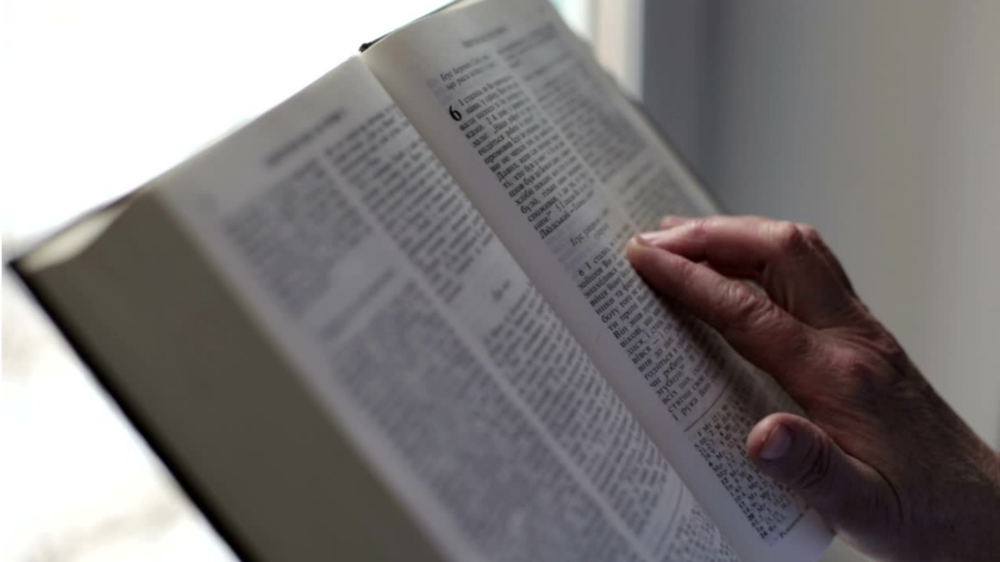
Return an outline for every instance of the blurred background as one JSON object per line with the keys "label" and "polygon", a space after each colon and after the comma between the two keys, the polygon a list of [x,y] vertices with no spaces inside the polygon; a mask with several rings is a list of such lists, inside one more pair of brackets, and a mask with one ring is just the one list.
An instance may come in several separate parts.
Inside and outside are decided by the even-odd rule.
{"label": "blurred background", "polygon": [[[984,0],[854,0],[804,3],[793,0],[561,0],[554,3],[628,92],[642,100],[729,212],[762,214],[814,223],[842,258],[860,293],[900,340],[941,393],[984,438],[1000,446],[1000,356],[994,350],[1000,331],[1000,220],[1000,3]],[[356,51],[357,46],[444,4],[435,0],[368,0],[364,2],[190,0],[156,3],[119,0],[0,0],[0,221],[5,259],[66,221],[164,171],[219,136],[283,100]],[[12,279],[3,277],[3,374],[0,380],[0,559],[22,562],[156,560],[229,561],[233,557]],[[838,545],[824,560],[853,560],[857,557]]]}

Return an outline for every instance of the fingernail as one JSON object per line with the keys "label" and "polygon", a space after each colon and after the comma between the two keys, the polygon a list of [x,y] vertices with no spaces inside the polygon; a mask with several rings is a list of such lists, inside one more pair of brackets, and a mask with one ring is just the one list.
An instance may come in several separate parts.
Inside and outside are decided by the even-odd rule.
{"label": "fingernail", "polygon": [[638,235],[632,237],[626,245],[625,250],[626,256],[628,260],[634,263],[640,259],[640,255],[646,252],[649,247],[648,242],[643,239]]}
{"label": "fingernail", "polygon": [[632,237],[626,246],[625,251],[626,257],[634,266],[639,267],[645,262],[654,249],[654,246],[645,238],[640,234]]}
{"label": "fingernail", "polygon": [[643,234],[638,234],[633,237],[633,240],[636,244],[641,246],[652,247],[653,245],[651,241],[648,236],[648,232]]}
{"label": "fingernail", "polygon": [[661,220],[660,225],[661,229],[665,229],[664,230],[672,228],[683,222],[686,218],[674,215],[667,215]]}
{"label": "fingernail", "polygon": [[651,231],[638,234],[636,238],[643,240],[643,244],[649,246],[656,246],[665,239],[669,239],[669,235],[664,231]]}
{"label": "fingernail", "polygon": [[782,424],[777,424],[771,431],[766,438],[763,446],[759,453],[759,457],[764,460],[771,461],[777,460],[785,456],[790,448],[791,442],[791,435],[788,429]]}

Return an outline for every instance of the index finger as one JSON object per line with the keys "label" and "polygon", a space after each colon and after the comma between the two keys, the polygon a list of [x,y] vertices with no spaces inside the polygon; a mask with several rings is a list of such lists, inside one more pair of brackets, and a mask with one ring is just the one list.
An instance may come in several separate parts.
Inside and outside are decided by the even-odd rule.
{"label": "index finger", "polygon": [[742,282],[727,278],[705,266],[633,239],[627,247],[628,257],[637,271],[655,290],[676,301],[719,332],[735,350],[752,363],[776,377],[782,384],[787,384],[815,358],[820,348],[818,336],[814,329],[800,322],[763,295]]}
{"label": "index finger", "polygon": [[642,238],[651,244],[694,261],[704,261],[717,268],[754,272],[771,297],[786,305],[791,313],[810,325],[820,328],[836,325],[841,319],[841,313],[852,306],[852,291],[843,282],[844,276],[834,268],[821,250],[821,241],[813,228],[789,222],[768,220],[757,217],[716,216],[680,222],[667,230],[642,234]]}

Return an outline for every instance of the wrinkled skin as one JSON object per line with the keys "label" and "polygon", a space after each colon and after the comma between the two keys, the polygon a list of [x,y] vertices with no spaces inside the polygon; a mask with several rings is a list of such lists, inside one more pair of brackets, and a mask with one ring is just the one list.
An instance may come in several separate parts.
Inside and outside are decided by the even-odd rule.
{"label": "wrinkled skin", "polygon": [[[853,289],[841,265],[811,226],[762,218],[717,216],[697,219],[667,216],[658,231],[635,236],[627,248],[629,260],[649,285],[711,325],[744,357],[773,376],[806,411],[808,419],[785,413],[772,414],[759,422],[747,437],[747,453],[762,471],[796,489],[840,536],[857,548],[881,560],[1000,560],[1000,458],[955,413],[932,388],[887,329],[875,319]],[[741,280],[753,280],[767,293],[762,292]]]}

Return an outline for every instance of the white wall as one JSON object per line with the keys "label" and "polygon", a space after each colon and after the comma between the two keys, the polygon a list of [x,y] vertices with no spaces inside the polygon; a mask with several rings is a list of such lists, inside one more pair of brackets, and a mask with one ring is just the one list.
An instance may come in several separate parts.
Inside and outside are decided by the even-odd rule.
{"label": "white wall", "polygon": [[862,296],[900,340],[938,390],[983,437],[1000,445],[1000,135],[1000,2],[903,0],[812,2],[790,0],[646,0],[644,100],[706,178],[730,212],[763,214],[815,223],[844,262]]}
{"label": "white wall", "polygon": [[[793,0],[686,2],[647,2],[647,28],[681,29],[687,38],[660,46],[647,42],[645,101],[683,146],[731,212],[764,214],[814,223],[840,254],[863,297],[896,334],[939,390],[984,437],[1000,444],[1000,356],[993,349],[1000,337],[1000,108],[1000,3],[890,0],[804,3]],[[664,90],[688,92],[663,101]]]}

